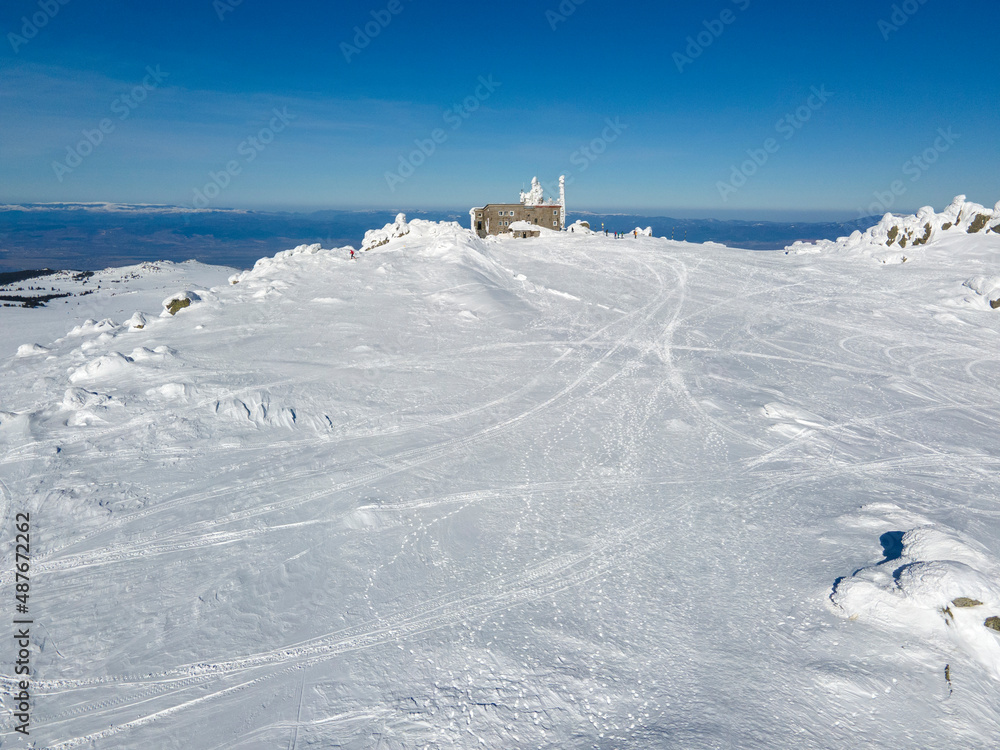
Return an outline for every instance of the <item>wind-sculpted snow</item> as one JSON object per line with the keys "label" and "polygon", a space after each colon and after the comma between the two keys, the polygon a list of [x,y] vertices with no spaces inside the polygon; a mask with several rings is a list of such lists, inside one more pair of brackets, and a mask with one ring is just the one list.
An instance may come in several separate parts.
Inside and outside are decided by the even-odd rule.
{"label": "wind-sculpted snow", "polygon": [[963,234],[1000,234],[1000,202],[992,209],[988,209],[979,204],[968,201],[964,195],[959,195],[942,213],[936,213],[932,207],[923,207],[915,215],[903,216],[887,213],[879,223],[864,232],[856,231],[849,237],[842,237],[835,241],[821,241],[814,243],[797,242],[787,249],[796,253],[823,252],[837,252],[856,255],[867,255],[882,263],[892,264],[901,263],[920,257],[923,251],[917,249],[931,244],[945,237]]}
{"label": "wind-sculpted snow", "polygon": [[[137,293],[112,310],[105,299],[67,324],[27,327],[0,366],[0,518],[27,511],[32,517],[33,741],[45,748],[559,748],[990,747],[999,732],[1000,633],[985,624],[1000,613],[1000,509],[996,501],[1000,435],[1000,319],[991,306],[1000,236],[942,229],[905,264],[865,263],[866,253],[761,253],[633,235],[546,232],[539,239],[479,238],[462,227],[398,219],[358,250],[302,245],[227,277],[217,269],[136,271]],[[3,537],[0,590],[13,602],[15,548]],[[16,692],[10,661],[0,673],[4,699]],[[0,725],[0,742],[18,746],[9,714]]]}
{"label": "wind-sculpted snow", "polygon": [[894,265],[918,263],[938,268],[944,275],[941,281],[949,283],[954,292],[949,291],[946,306],[971,306],[983,310],[1000,308],[1000,263],[1000,202],[992,210],[970,201],[964,195],[956,197],[942,213],[936,213],[932,207],[923,207],[916,215],[902,216],[886,214],[879,223],[865,232],[856,231],[849,237],[841,237],[836,242],[797,243],[787,248],[786,253],[800,255],[831,254],[849,258],[869,258],[886,265]]}
{"label": "wind-sculpted snow", "polygon": [[409,235],[411,240],[430,238],[450,237],[454,238],[462,236],[466,233],[457,222],[437,222],[418,219],[407,221],[405,214],[401,213],[396,216],[394,223],[387,224],[380,230],[370,230],[365,233],[362,245],[362,250],[371,250],[389,243],[391,241]]}
{"label": "wind-sculpted snow", "polygon": [[1000,615],[1000,569],[996,557],[953,530],[931,523],[926,519],[890,504],[877,504],[865,510],[886,515],[888,521],[916,526],[906,531],[888,532],[882,537],[887,559],[877,564],[859,570],[835,584],[831,600],[845,615],[880,627],[901,630],[925,640],[950,644],[981,664],[996,679],[1000,679],[1000,637],[983,625],[989,617]]}

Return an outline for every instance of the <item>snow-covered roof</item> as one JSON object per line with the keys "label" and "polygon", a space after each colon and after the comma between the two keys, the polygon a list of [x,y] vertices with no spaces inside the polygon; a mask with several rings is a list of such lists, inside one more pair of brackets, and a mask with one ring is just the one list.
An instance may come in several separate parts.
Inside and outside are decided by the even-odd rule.
{"label": "snow-covered roof", "polygon": [[522,221],[516,221],[510,224],[508,228],[512,231],[517,231],[536,230],[540,229],[539,225],[526,221],[520,220]]}

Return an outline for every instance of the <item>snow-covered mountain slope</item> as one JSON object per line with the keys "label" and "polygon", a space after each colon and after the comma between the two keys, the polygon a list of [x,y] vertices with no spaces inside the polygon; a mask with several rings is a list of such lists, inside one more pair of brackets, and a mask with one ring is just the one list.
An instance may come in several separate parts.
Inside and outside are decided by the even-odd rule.
{"label": "snow-covered mountain slope", "polygon": [[[351,261],[347,249],[296,248],[215,286],[163,288],[140,328],[121,319],[55,340],[24,338],[28,347],[2,363],[0,482],[5,530],[17,512],[30,511],[32,524],[33,741],[46,748],[720,748],[991,747],[999,734],[1000,635],[983,624],[999,614],[1000,313],[961,297],[970,268],[996,275],[1000,235],[934,238],[915,262],[888,266],[840,253],[759,253],[657,239],[562,233],[533,240],[478,239],[455,224],[404,232]],[[3,538],[2,591],[13,601],[13,531]],[[191,304],[170,316],[159,302],[186,290]],[[10,648],[3,655],[4,692],[13,688]],[[0,740],[16,743],[8,711]]]}
{"label": "snow-covered mountain slope", "polygon": [[96,325],[108,320],[122,322],[138,310],[157,310],[167,290],[206,288],[223,284],[234,269],[191,261],[180,263],[161,261],[86,273],[62,271],[21,281],[0,285],[0,297],[18,295],[30,298],[55,296],[45,303],[46,310],[24,308],[15,302],[0,308],[0,360],[16,354],[20,345],[51,342],[90,319]]}

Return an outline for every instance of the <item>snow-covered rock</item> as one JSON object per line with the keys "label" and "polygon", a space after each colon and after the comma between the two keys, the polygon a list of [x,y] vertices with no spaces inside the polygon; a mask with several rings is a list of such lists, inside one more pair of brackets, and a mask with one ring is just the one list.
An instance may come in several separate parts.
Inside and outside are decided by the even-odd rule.
{"label": "snow-covered rock", "polygon": [[125,324],[129,330],[135,331],[144,329],[148,322],[146,316],[140,311],[136,311],[126,322]]}
{"label": "snow-covered rock", "polygon": [[31,344],[24,344],[19,346],[16,353],[16,357],[27,357],[46,353],[49,351],[48,347],[33,343]]}
{"label": "snow-covered rock", "polygon": [[[870,567],[863,568],[835,584],[831,600],[845,617],[879,627],[904,631],[938,646],[958,645],[990,671],[995,678],[1000,679],[1000,637],[985,626],[986,618],[1000,614],[1000,566],[996,557],[956,532],[928,524],[902,532],[894,532],[895,538],[883,544],[887,547],[886,560]],[[888,550],[895,543],[899,548]]]}
{"label": "snow-covered rock", "polygon": [[365,233],[362,244],[362,250],[369,250],[387,244],[393,239],[405,236],[410,232],[410,227],[408,222],[404,213],[398,213],[393,224],[388,224],[379,230],[369,230]]}
{"label": "snow-covered rock", "polygon": [[903,266],[909,268],[916,264],[936,269],[947,288],[935,296],[945,305],[987,310],[1000,308],[1000,289],[996,283],[1000,275],[1000,202],[992,210],[966,200],[965,196],[959,196],[943,211],[937,214],[932,207],[921,208],[916,214],[905,216],[887,214],[874,226],[864,232],[856,231],[848,237],[813,243],[796,243],[785,250],[788,255],[828,255],[834,257],[867,259],[886,266]]}
{"label": "snow-covered rock", "polygon": [[919,253],[917,249],[947,235],[1000,233],[1000,202],[992,210],[966,200],[966,196],[960,194],[942,213],[936,213],[932,207],[923,207],[914,215],[903,216],[888,213],[874,226],[865,232],[856,231],[849,237],[842,237],[834,241],[822,241],[814,243],[798,242],[786,248],[789,252],[802,253],[816,250],[848,254],[867,255],[883,263],[898,263]]}
{"label": "snow-covered rock", "polygon": [[132,358],[115,351],[111,353],[98,357],[75,369],[69,374],[69,382],[74,383],[86,381],[102,380],[125,373],[134,362]]}
{"label": "snow-covered rock", "polygon": [[201,301],[201,297],[198,293],[191,291],[183,291],[171,295],[162,301],[163,310],[160,317],[175,315],[181,310],[191,306],[193,303]]}
{"label": "snow-covered rock", "polygon": [[[978,275],[967,280],[963,285],[976,293],[984,306],[988,304],[991,309],[996,309],[1000,308],[1000,276],[988,276]],[[996,265],[1000,268],[1000,262]]]}

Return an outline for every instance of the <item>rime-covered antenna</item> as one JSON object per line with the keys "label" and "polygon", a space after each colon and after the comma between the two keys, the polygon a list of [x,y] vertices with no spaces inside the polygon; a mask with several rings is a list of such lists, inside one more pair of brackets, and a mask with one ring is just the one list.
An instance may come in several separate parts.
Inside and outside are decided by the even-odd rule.
{"label": "rime-covered antenna", "polygon": [[563,174],[559,179],[560,201],[561,228],[565,230],[566,222],[566,212],[565,189],[565,177]]}

